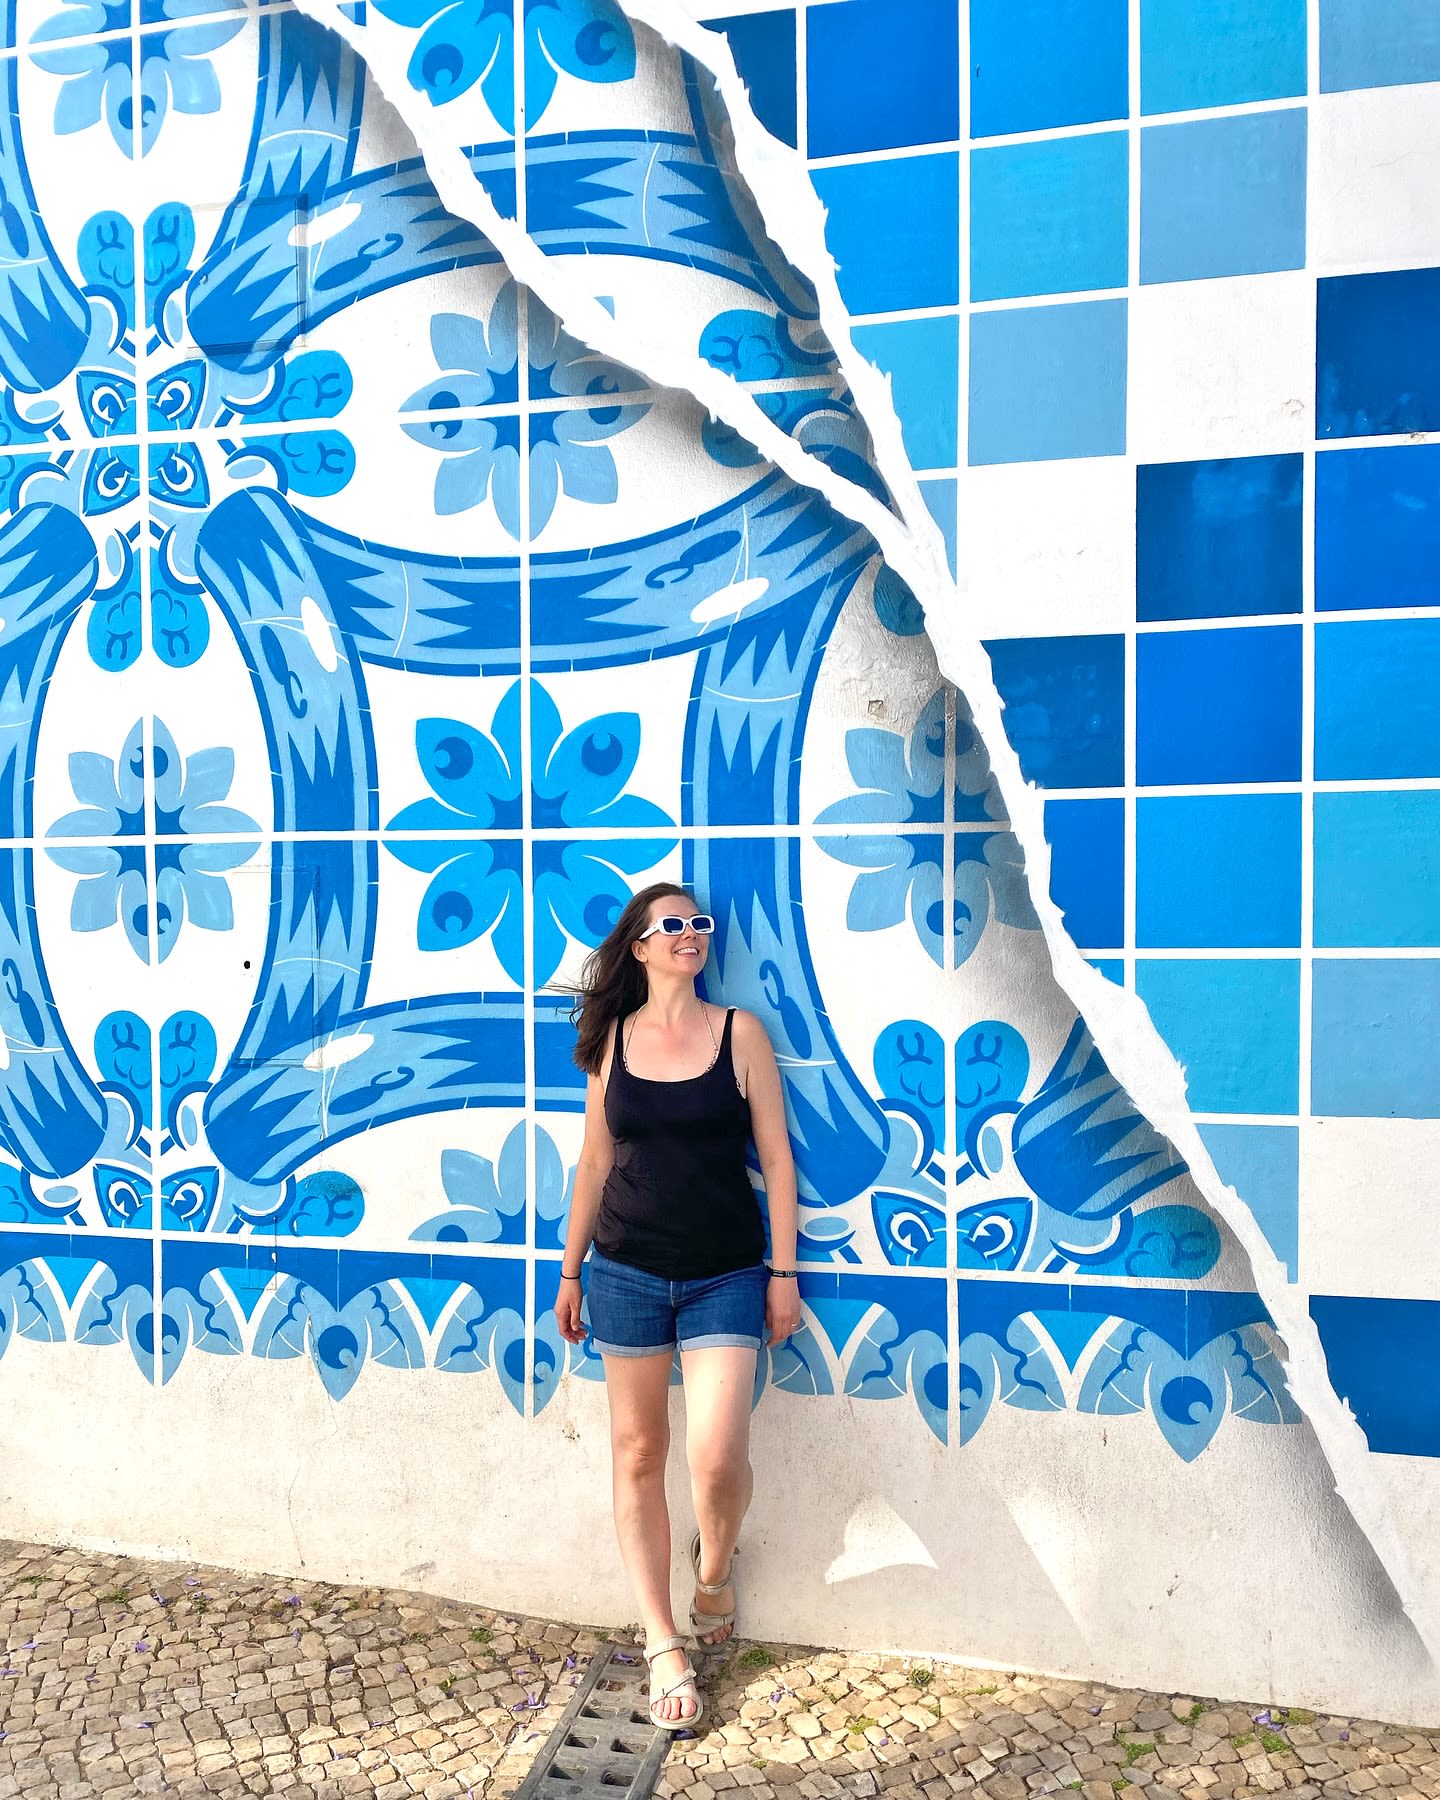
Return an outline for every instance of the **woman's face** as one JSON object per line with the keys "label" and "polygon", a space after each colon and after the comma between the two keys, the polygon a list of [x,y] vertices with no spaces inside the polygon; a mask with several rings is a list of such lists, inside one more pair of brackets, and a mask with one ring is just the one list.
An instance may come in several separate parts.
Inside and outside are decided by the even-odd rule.
{"label": "woman's face", "polygon": [[[634,945],[635,953],[651,972],[672,970],[693,977],[704,965],[708,951],[708,938],[688,929],[678,935],[656,930]],[[662,897],[652,902],[648,910],[647,925],[654,925],[658,920],[668,917],[693,918],[700,909],[688,896],[675,895]]]}

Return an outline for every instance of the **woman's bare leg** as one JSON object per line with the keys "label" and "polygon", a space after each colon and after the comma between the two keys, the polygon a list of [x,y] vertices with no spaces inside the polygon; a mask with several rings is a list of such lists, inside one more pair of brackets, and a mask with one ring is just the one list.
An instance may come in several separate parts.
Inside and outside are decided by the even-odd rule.
{"label": "woman's bare leg", "polygon": [[[607,1355],[603,1357],[610,1416],[614,1521],[619,1544],[648,1643],[676,1634],[670,1591],[670,1528],[665,1489],[665,1470],[669,1447],[668,1390],[673,1355],[668,1353],[632,1358]],[[658,1656],[652,1666],[657,1688],[667,1687],[679,1679],[687,1658],[681,1649]],[[692,1711],[690,1703],[673,1696],[659,1704],[660,1716],[679,1722]]]}
{"label": "woman's bare leg", "polygon": [[[713,1346],[681,1352],[686,1406],[686,1444],[695,1513],[701,1536],[700,1580],[712,1585],[727,1575],[741,1526],[753,1493],[753,1476],[749,1458],[750,1423],[757,1351],[736,1346]],[[733,1588],[728,1583],[720,1594],[695,1596],[696,1612],[726,1613],[734,1608]],[[732,1634],[732,1626],[701,1635],[700,1642],[718,1645]]]}

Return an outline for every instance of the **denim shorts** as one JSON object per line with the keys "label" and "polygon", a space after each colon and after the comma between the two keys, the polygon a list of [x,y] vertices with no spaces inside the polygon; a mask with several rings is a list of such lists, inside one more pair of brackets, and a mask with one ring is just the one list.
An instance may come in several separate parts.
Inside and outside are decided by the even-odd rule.
{"label": "denim shorts", "polygon": [[602,1354],[634,1357],[707,1347],[732,1346],[759,1349],[764,1337],[768,1268],[762,1263],[713,1277],[674,1281],[606,1257],[596,1249],[591,1252],[587,1297],[592,1349]]}

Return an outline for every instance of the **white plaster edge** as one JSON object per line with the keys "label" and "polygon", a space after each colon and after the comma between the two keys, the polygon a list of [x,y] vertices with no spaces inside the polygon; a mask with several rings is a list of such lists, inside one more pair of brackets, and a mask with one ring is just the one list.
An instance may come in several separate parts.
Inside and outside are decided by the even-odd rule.
{"label": "white plaster edge", "polygon": [[686,16],[672,0],[620,0],[628,15],[701,63],[717,83],[734,135],[736,162],[774,242],[816,288],[821,321],[874,443],[879,473],[902,510],[903,522],[861,488],[837,475],[778,429],[741,385],[699,358],[677,358],[656,344],[632,343],[613,317],[518,225],[501,214],[473,173],[463,149],[445,136],[433,106],[409,86],[392,92],[365,56],[366,31],[343,15],[337,0],[295,0],[299,10],[337,33],[358,56],[413,137],[444,206],[490,239],[515,279],[531,289],[571,334],[662,387],[688,393],[795,481],[815,491],[874,538],[884,559],[909,585],[922,608],[942,673],[965,696],[1026,865],[1030,893],[1049,951],[1054,979],[1076,1007],[1112,1073],[1140,1111],[1181,1153],[1202,1196],[1235,1236],[1249,1259],[1254,1283],[1288,1352],[1288,1390],[1315,1433],[1341,1498],[1372,1548],[1437,1671],[1440,1667],[1440,1629],[1383,1492],[1369,1471],[1369,1443],[1330,1381],[1317,1327],[1246,1202],[1222,1181],[1188,1108],[1183,1071],[1137,996],[1115,986],[1087,963],[1070,937],[1049,891],[1050,854],[1043,827],[1043,793],[1025,780],[1002,723],[1003,707],[983,645],[961,627],[961,593],[950,575],[943,540],[922,499],[904,447],[887,380],[856,352],[824,235],[824,210],[797,153],[773,138],[755,118],[726,39]]}

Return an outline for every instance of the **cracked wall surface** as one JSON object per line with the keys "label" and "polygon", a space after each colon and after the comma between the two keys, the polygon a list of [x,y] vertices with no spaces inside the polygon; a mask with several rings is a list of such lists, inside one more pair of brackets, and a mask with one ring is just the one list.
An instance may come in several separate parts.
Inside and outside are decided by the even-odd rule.
{"label": "cracked wall surface", "polygon": [[[754,1629],[1423,1718],[1440,1705],[1430,1401],[1403,1391],[1433,1336],[1434,1232],[1348,1277],[1332,1192],[1408,1221],[1428,1127],[1416,1046],[1430,961],[1353,957],[1326,861],[1388,833],[1387,892],[1424,829],[1425,550],[1436,489],[1420,318],[1436,101],[1415,39],[1366,81],[1388,38],[1310,21],[1297,77],[1270,37],[1122,23],[1057,77],[1003,9],[764,8],[711,30],[660,0],[492,10],[304,3],[181,20],[47,5],[11,24],[6,292],[9,799],[0,1370],[18,1441],[49,1420],[53,1454],[3,1478],[0,1527],[396,1577],[569,1615],[625,1614],[619,1570],[556,1554],[554,1520],[604,1532],[603,1406],[595,1357],[562,1345],[549,1313],[580,1119],[560,979],[642,880],[681,876],[721,918],[709,991],[761,1014],[783,1059],[801,1182],[806,1327],[758,1371]],[[1239,248],[1174,173],[1261,131]],[[1401,681],[1379,752],[1335,673],[1357,660]],[[1292,810],[1305,829],[1292,953],[1272,865]],[[117,1482],[66,1514],[91,1455],[96,1381]],[[1066,212],[1112,219],[1118,177],[1129,234],[1081,246]],[[1300,1079],[1287,1111],[1282,1021],[1293,966]],[[195,1522],[216,1469],[246,1471],[220,1514]],[[1083,929],[1118,879],[1114,952]],[[1310,351],[1269,354],[1308,305]],[[947,252],[944,180],[972,245]],[[1424,946],[1424,884],[1396,928]],[[1289,211],[1300,130],[1299,260]]]}

